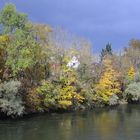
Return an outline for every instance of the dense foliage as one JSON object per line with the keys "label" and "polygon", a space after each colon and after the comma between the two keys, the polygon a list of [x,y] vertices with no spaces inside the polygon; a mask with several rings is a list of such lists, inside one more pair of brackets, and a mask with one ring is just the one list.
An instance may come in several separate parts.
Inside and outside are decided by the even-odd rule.
{"label": "dense foliage", "polygon": [[128,85],[128,86],[125,91],[125,97],[126,97],[128,101],[139,101],[140,99],[140,83],[134,83],[136,82],[133,83]]}
{"label": "dense foliage", "polygon": [[97,60],[92,52],[92,48],[90,43],[84,39],[81,39],[74,36],[61,29],[50,28],[50,26],[41,24],[35,24],[29,21],[28,17],[25,13],[18,12],[13,4],[7,4],[0,12],[0,112],[10,116],[19,116],[26,113],[33,112],[40,112],[62,110],[72,110],[90,108],[97,106],[117,105],[122,101],[128,102],[126,101],[132,102],[139,101],[140,97],[140,40],[131,40],[127,48],[123,49],[123,53],[115,54],[112,49],[112,46],[109,42],[102,50]]}
{"label": "dense foliage", "polygon": [[1,110],[7,114],[8,115],[12,115],[10,116],[17,115],[22,115],[24,110],[24,108],[21,96],[20,94],[21,94],[19,90],[20,89],[20,85],[21,85],[19,81],[11,81],[7,82],[4,82],[4,83],[0,85],[0,106]]}

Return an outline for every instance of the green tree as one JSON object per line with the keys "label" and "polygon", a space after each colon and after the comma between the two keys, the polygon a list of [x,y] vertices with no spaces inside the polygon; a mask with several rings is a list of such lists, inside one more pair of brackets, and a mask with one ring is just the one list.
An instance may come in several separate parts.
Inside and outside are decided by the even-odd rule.
{"label": "green tree", "polygon": [[102,49],[100,56],[100,60],[102,61],[106,55],[113,55],[112,46],[109,42],[104,49]]}
{"label": "green tree", "polygon": [[[5,65],[11,70],[13,75],[15,75],[32,65],[35,65],[37,62],[36,56],[40,53],[40,48],[38,44],[35,39],[35,33],[33,29],[33,25],[28,21],[27,15],[20,13],[16,10],[15,6],[11,4],[7,4],[1,11],[0,14],[0,23],[1,27],[3,30],[2,34],[4,35],[8,35],[10,39],[9,43],[7,43],[5,48],[4,48],[6,53],[5,58]],[[0,47],[4,47],[5,46],[0,46]]]}
{"label": "green tree", "polygon": [[26,28],[25,27],[25,26],[27,22],[28,21],[27,16],[26,14],[17,12],[15,5],[11,4],[8,4],[1,10],[0,15],[0,23],[2,27],[4,35],[5,34],[7,34],[15,32],[17,28],[20,29]]}

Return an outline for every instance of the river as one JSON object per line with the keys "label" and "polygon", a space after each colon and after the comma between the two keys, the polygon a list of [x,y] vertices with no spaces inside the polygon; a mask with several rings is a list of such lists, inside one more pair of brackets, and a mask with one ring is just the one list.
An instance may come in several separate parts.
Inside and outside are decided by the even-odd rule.
{"label": "river", "polygon": [[0,140],[140,140],[140,105],[125,105],[113,108],[109,108],[95,109],[91,111],[86,111],[67,113],[63,113],[59,114],[55,113],[49,114],[39,115],[18,120],[1,120],[0,123]]}

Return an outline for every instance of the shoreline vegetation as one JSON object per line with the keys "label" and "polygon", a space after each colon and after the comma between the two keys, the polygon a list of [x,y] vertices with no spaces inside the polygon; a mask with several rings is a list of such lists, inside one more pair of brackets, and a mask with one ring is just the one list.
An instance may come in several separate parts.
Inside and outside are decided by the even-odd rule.
{"label": "shoreline vegetation", "polygon": [[44,24],[36,24],[31,22],[26,14],[19,12],[14,5],[9,3],[0,11],[0,113],[0,117],[5,116],[15,118],[23,116],[26,114],[30,114],[48,112],[77,110],[94,109],[95,107],[114,106],[121,104],[134,103],[139,103],[140,99],[140,40],[136,39],[130,40],[127,47],[122,50],[121,53],[116,53],[112,50],[112,46],[109,42],[102,50],[98,59],[97,59],[92,51],[92,47],[89,41],[74,36],[62,29],[58,28],[53,28]]}

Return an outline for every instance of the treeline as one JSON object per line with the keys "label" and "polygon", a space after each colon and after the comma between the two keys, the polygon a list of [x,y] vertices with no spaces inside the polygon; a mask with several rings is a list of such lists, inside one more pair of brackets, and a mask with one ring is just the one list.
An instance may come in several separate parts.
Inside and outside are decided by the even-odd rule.
{"label": "treeline", "polygon": [[13,117],[18,116],[32,112],[45,112],[61,110],[73,110],[100,107],[110,105],[116,105],[129,102],[139,102],[140,96],[140,40],[131,40],[127,47],[119,54],[115,54],[112,49],[111,44],[108,43],[105,48],[101,51],[100,60],[97,61],[94,56],[90,43],[84,39],[80,39],[72,35],[61,29],[54,29],[47,25],[39,24],[35,24],[29,21],[27,15],[17,11],[15,6],[12,4],[7,4],[0,12],[0,112]]}

